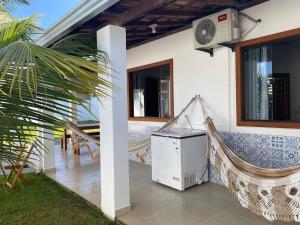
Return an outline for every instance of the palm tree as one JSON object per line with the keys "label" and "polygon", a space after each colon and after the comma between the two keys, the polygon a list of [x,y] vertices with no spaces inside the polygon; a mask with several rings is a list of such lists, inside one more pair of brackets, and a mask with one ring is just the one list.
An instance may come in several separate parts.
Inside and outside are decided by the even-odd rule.
{"label": "palm tree", "polygon": [[20,149],[26,142],[34,140],[38,143],[38,139],[36,131],[42,128],[52,131],[56,130],[60,127],[67,127],[69,122],[62,118],[69,117],[69,103],[79,104],[84,106],[84,101],[77,97],[76,93],[96,96],[100,99],[107,96],[106,91],[113,87],[110,83],[106,81],[105,76],[108,76],[105,66],[99,65],[106,65],[108,61],[105,53],[97,51],[95,37],[87,34],[79,34],[67,37],[61,40],[49,48],[42,47],[36,44],[33,37],[42,31],[36,25],[36,16],[23,19],[16,19],[11,16],[9,12],[19,3],[28,4],[28,0],[2,0],[2,5],[0,9],[0,169],[3,162],[10,163],[14,162],[19,153]]}

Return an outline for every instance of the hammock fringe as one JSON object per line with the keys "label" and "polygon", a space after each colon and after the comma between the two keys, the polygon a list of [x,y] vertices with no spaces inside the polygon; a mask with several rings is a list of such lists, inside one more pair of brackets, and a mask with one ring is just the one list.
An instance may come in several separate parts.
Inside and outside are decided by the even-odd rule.
{"label": "hammock fringe", "polygon": [[[235,154],[225,143],[216,129],[212,120],[209,116],[200,95],[195,95],[183,110],[179,114],[159,129],[167,129],[175,124],[179,118],[193,103],[198,102],[200,103],[205,120],[208,140],[208,157],[217,172],[220,176],[225,186],[239,202],[242,207],[246,208],[256,215],[261,216],[270,221],[300,222],[300,166],[296,166],[282,169],[276,169],[262,168],[251,164],[245,161]],[[150,146],[150,138],[146,138],[129,145],[129,149],[133,151],[142,148]],[[71,128],[78,134],[87,137],[85,133],[71,124]],[[91,142],[95,140],[89,138]]]}

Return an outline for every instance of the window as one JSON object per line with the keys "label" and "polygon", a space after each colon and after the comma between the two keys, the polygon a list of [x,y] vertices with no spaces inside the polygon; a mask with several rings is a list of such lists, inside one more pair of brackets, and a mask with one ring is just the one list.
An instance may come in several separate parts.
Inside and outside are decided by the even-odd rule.
{"label": "window", "polygon": [[300,128],[300,36],[300,29],[298,29],[251,40],[236,44],[237,68],[237,124],[243,126],[283,127],[290,128]]}
{"label": "window", "polygon": [[172,60],[166,60],[161,62],[155,63],[148,65],[135,68],[128,70],[128,87],[129,109],[129,119],[134,120],[162,121],[166,121],[173,116],[173,64]]}

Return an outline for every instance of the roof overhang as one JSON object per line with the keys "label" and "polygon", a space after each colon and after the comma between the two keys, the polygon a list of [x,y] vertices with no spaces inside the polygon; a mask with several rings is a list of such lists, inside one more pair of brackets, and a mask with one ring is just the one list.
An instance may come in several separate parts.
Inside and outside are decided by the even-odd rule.
{"label": "roof overhang", "polygon": [[121,0],[83,0],[79,5],[74,8],[46,31],[39,39],[38,37],[37,43],[42,46],[48,46],[65,36],[72,32],[72,31],[96,16],[110,7]]}
{"label": "roof overhang", "polygon": [[[80,5],[75,8],[54,25],[43,35],[37,40],[39,45],[48,46],[67,35],[77,33],[95,33],[103,27],[109,24],[126,27],[127,43],[127,48],[131,48],[172,34],[190,28],[193,20],[218,12],[227,8],[233,8],[240,10],[268,1],[269,0],[84,0]],[[150,25],[157,24],[156,33],[152,33]]]}

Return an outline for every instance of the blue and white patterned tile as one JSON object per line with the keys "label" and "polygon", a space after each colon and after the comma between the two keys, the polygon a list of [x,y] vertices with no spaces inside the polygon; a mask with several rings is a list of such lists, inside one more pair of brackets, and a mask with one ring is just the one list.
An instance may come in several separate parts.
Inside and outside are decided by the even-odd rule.
{"label": "blue and white patterned tile", "polygon": [[246,145],[239,145],[235,147],[237,148],[236,149],[232,149],[233,153],[234,152],[239,156],[245,159],[246,157],[247,159],[248,153],[248,149]]}
{"label": "blue and white patterned tile", "polygon": [[280,160],[282,161],[272,161],[272,165],[271,168],[276,168],[274,169],[279,168],[284,168],[285,166],[285,165],[284,161]]}
{"label": "blue and white patterned tile", "polygon": [[233,142],[233,135],[231,133],[227,132],[220,132],[220,135],[225,142]]}
{"label": "blue and white patterned tile", "polygon": [[287,149],[296,150],[300,151],[300,138],[290,137],[284,137],[285,146]]}
{"label": "blue and white patterned tile", "polygon": [[257,139],[256,138],[257,142],[257,146],[261,147],[261,148],[265,147],[263,148],[269,148],[271,145],[271,137],[266,135],[256,135]]}
{"label": "blue and white patterned tile", "polygon": [[[247,134],[224,132],[223,131],[222,136],[226,144],[238,155],[250,163],[261,167],[270,168],[282,168],[296,165],[300,164],[300,137],[292,137],[269,135]],[[213,181],[218,183],[218,175],[213,174],[210,176]],[[215,173],[215,171],[210,169],[211,173]]]}
{"label": "blue and white patterned tile", "polygon": [[277,161],[282,161],[283,163],[284,159],[283,161],[284,157],[284,151],[281,149],[276,148],[272,148],[271,150],[271,154],[272,160]]}
{"label": "blue and white patterned tile", "polygon": [[248,139],[248,134],[240,133],[238,133],[235,138],[234,138],[237,144],[242,145],[247,145]]}
{"label": "blue and white patterned tile", "polygon": [[280,149],[284,149],[285,145],[284,147],[284,137],[282,136],[271,136],[271,147],[273,148]]}
{"label": "blue and white patterned tile", "polygon": [[272,166],[273,161],[271,160],[260,158],[259,159],[259,164],[258,162],[259,165],[258,166],[265,168],[274,168],[272,167],[273,165]]}
{"label": "blue and white patterned tile", "polygon": [[[300,137],[288,137],[284,136],[264,135],[242,133],[224,132],[220,132],[221,136],[230,149],[246,161],[254,165],[267,168],[280,168],[292,166],[300,164]],[[130,154],[130,158],[138,161],[142,161],[147,164],[151,164],[151,150],[141,149],[141,151],[135,152]],[[220,177],[216,172],[210,162],[209,167],[209,180],[218,184],[222,184]],[[142,129],[137,132],[140,133],[149,133],[143,129]]]}
{"label": "blue and white patterned tile", "polygon": [[236,149],[237,147],[234,137],[233,133],[225,132],[221,132],[220,134],[222,138],[226,144],[230,149]]}
{"label": "blue and white patterned tile", "polygon": [[247,134],[247,139],[248,139],[247,143],[247,147],[250,148],[257,147],[258,145],[258,139],[257,135],[253,134]]}
{"label": "blue and white patterned tile", "polygon": [[289,166],[293,166],[299,164],[299,149],[298,151],[289,149],[286,149],[284,152],[284,163]]}
{"label": "blue and white patterned tile", "polygon": [[[299,164],[300,162],[299,156],[300,152],[300,137],[294,137],[276,136],[268,135],[246,134],[242,135],[238,133],[232,133],[233,138],[226,139],[228,146],[231,146],[233,151],[241,157],[247,161],[255,165],[273,168],[279,168],[287,166]],[[243,140],[239,144],[238,140]],[[233,145],[230,141],[235,142]],[[231,134],[227,134],[228,136]]]}
{"label": "blue and white patterned tile", "polygon": [[258,149],[254,147],[249,147],[251,148],[248,148],[247,156],[245,156],[245,160],[250,163],[254,165],[259,166],[259,158]]}
{"label": "blue and white patterned tile", "polygon": [[[138,142],[138,141],[146,138],[150,138],[151,134],[151,132],[158,129],[159,128],[154,126],[134,125],[129,125],[129,142],[134,143]],[[147,164],[147,165],[151,165],[152,161],[152,157],[151,148],[149,144],[148,146],[142,147],[141,148],[134,151],[129,151],[129,159],[135,161]]]}
{"label": "blue and white patterned tile", "polygon": [[208,173],[209,181],[217,184],[223,184],[223,183],[220,176],[216,171],[213,165],[209,162],[208,169]]}
{"label": "blue and white patterned tile", "polygon": [[267,160],[271,160],[272,158],[272,151],[271,153],[270,148],[263,147],[259,149],[258,154],[259,159]]}

